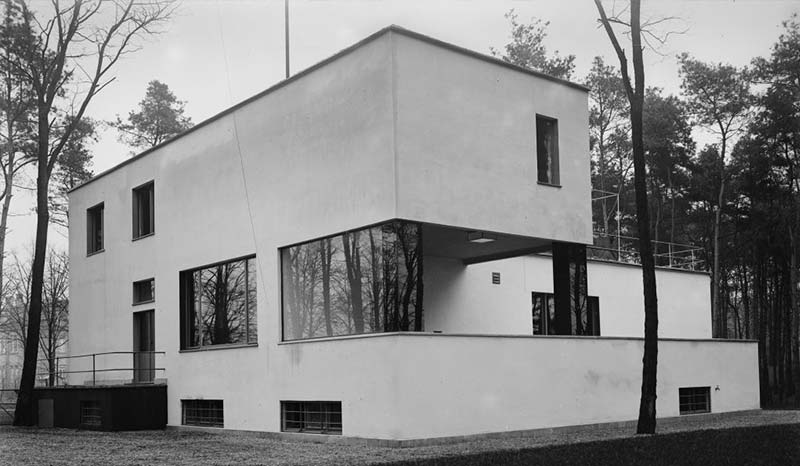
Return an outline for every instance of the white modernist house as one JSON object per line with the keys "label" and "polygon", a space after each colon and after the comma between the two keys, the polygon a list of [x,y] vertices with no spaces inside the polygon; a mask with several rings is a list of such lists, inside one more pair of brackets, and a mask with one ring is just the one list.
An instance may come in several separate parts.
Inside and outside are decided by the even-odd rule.
{"label": "white modernist house", "polygon": [[[351,47],[196,126],[180,136],[94,177],[70,194],[71,317],[70,340],[72,354],[157,350],[164,354],[139,353],[133,359],[134,370],[94,373],[96,385],[124,382],[167,384],[167,424],[276,432],[299,432],[390,440],[423,439],[636,419],[641,380],[643,318],[640,268],[586,257],[593,242],[586,89],[393,26],[378,32]],[[662,268],[657,272],[660,315],[658,416],[754,409],[759,407],[756,343],[711,339],[708,275],[698,272]],[[70,384],[86,384],[92,359],[70,359]],[[95,356],[95,368],[130,366],[131,355]]]}

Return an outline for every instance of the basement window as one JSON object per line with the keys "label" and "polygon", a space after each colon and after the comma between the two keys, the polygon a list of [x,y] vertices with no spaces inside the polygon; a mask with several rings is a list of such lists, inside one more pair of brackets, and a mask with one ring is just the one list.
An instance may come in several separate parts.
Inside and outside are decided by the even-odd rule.
{"label": "basement window", "polygon": [[319,434],[328,434],[341,435],[342,428],[341,401],[281,401],[281,407],[282,419],[281,428],[283,432],[293,432]]}
{"label": "basement window", "polygon": [[679,411],[681,415],[690,414],[707,413],[711,413],[710,402],[710,387],[683,387],[679,389]]}
{"label": "basement window", "polygon": [[192,400],[181,400],[182,408],[182,425],[208,427],[224,427],[224,419],[223,400],[208,400],[194,399]]}
{"label": "basement window", "polygon": [[134,305],[152,302],[155,300],[155,285],[154,278],[138,281],[133,283],[133,303]]}
{"label": "basement window", "polygon": [[537,165],[537,178],[540,183],[552,185],[559,185],[559,160],[558,137],[558,124],[556,119],[540,115],[536,115],[536,143]]}
{"label": "basement window", "polygon": [[102,426],[102,408],[99,401],[93,400],[84,400],[80,402],[80,423],[81,427],[98,428]]}
{"label": "basement window", "polygon": [[133,238],[134,240],[154,233],[154,181],[149,182],[133,189],[133,203],[132,212]]}
{"label": "basement window", "polygon": [[87,256],[104,250],[104,230],[103,226],[104,214],[104,204],[101,203],[91,208],[87,209]]}

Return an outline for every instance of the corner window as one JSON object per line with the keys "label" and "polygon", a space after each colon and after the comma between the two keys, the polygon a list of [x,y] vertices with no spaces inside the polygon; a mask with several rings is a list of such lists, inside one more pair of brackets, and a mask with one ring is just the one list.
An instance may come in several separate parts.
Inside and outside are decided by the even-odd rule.
{"label": "corner window", "polygon": [[[556,315],[554,295],[550,293],[532,292],[532,327],[534,335],[557,335],[555,324]],[[578,316],[571,316],[572,326],[572,335],[595,336],[600,336],[599,313],[599,298],[595,296],[588,296],[586,306],[582,306]]]}
{"label": "corner window", "polygon": [[190,400],[181,400],[182,410],[182,425],[192,426],[213,427],[224,427],[224,415],[223,400],[211,400],[194,399]]}
{"label": "corner window", "polygon": [[104,228],[103,224],[104,220],[104,204],[101,203],[91,208],[87,209],[87,254],[91,254],[105,250],[104,249]]}
{"label": "corner window", "polygon": [[285,432],[295,432],[325,434],[342,434],[342,414],[340,401],[281,401],[281,430]]}
{"label": "corner window", "polygon": [[132,209],[133,221],[133,239],[140,238],[154,233],[154,183],[152,181],[143,185],[133,189],[133,205]]}
{"label": "corner window", "polygon": [[710,405],[710,387],[683,387],[679,389],[679,413],[682,415],[688,414],[709,413],[711,412]]}
{"label": "corner window", "polygon": [[155,283],[154,278],[138,281],[133,283],[133,305],[151,302],[155,300]]}
{"label": "corner window", "polygon": [[283,340],[293,340],[370,333],[408,331],[421,331],[423,324],[421,226],[417,223],[393,221],[384,224],[345,233],[281,249]]}
{"label": "corner window", "polygon": [[181,349],[189,349],[216,345],[237,344],[241,345],[257,343],[256,309],[256,265],[254,257],[233,260],[187,271],[180,272],[181,314]]}
{"label": "corner window", "polygon": [[551,118],[539,115],[536,115],[536,140],[537,162],[537,178],[540,183],[555,185],[559,185],[559,160],[558,137],[558,124],[556,119]]}

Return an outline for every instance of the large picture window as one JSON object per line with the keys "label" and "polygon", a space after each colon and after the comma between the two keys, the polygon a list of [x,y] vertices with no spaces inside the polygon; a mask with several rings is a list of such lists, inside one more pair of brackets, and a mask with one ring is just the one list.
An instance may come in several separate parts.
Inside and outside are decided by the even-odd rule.
{"label": "large picture window", "polygon": [[290,340],[369,333],[422,330],[422,270],[421,227],[415,223],[395,221],[384,224],[281,249],[282,283],[283,340]]}
{"label": "large picture window", "polygon": [[256,315],[256,270],[255,257],[249,257],[186,271],[180,273],[182,311],[181,316],[182,338],[181,349],[196,348],[215,345],[238,344],[257,344]]}

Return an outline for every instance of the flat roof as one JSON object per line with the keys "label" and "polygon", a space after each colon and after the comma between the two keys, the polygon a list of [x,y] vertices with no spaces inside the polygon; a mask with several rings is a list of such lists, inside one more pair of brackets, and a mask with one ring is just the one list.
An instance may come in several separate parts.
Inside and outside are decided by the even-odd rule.
{"label": "flat roof", "polygon": [[357,49],[370,42],[390,32],[401,34],[443,48],[507,68],[571,87],[589,93],[588,87],[527,68],[509,63],[501,59],[458,46],[396,25],[390,25],[370,35],[356,43],[309,67],[242,101],[208,118],[189,129],[106,170],[99,173],[68,191],[70,193],[79,189],[169,144],[176,140],[213,122],[266,95]]}

